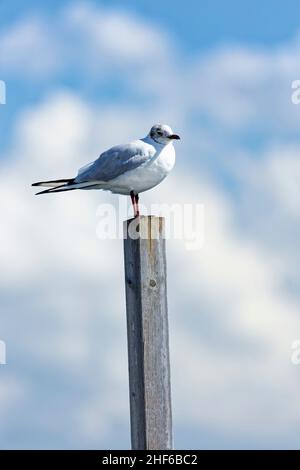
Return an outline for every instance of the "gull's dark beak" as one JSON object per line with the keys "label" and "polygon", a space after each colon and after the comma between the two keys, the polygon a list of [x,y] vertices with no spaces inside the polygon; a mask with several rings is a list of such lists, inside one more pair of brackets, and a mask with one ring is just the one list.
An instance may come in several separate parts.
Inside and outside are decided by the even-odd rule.
{"label": "gull's dark beak", "polygon": [[169,134],[169,139],[176,140],[180,140],[180,139],[179,135],[175,134],[171,134],[170,136]]}

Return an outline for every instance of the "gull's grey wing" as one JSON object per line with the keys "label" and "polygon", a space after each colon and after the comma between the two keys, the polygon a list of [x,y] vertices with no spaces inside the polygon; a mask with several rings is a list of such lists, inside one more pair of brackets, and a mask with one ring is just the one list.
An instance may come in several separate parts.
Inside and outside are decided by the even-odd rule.
{"label": "gull's grey wing", "polygon": [[128,171],[136,168],[147,161],[154,156],[156,151],[154,147],[141,141],[137,141],[130,144],[114,146],[100,155],[98,159],[80,169],[74,182],[79,183],[89,181],[109,181],[119,176]]}

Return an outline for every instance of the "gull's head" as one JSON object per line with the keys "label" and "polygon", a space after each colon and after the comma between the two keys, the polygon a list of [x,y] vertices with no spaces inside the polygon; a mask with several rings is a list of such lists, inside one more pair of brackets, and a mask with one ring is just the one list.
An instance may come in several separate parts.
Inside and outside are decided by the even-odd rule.
{"label": "gull's head", "polygon": [[173,141],[174,140],[179,140],[180,138],[178,135],[173,133],[173,131],[170,126],[163,124],[155,124],[151,129],[149,135],[155,142],[165,145]]}

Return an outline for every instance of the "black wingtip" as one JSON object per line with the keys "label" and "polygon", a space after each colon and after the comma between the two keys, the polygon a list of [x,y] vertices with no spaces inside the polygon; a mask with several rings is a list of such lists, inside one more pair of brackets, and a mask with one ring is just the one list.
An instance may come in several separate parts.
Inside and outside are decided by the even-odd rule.
{"label": "black wingtip", "polygon": [[64,179],[52,180],[36,182],[31,184],[32,187],[47,185],[53,184],[53,186],[60,184],[72,184],[75,180],[75,178],[66,178]]}
{"label": "black wingtip", "polygon": [[48,188],[47,190],[44,190],[37,193],[34,194],[37,195],[38,195],[50,193],[51,191],[50,192]]}

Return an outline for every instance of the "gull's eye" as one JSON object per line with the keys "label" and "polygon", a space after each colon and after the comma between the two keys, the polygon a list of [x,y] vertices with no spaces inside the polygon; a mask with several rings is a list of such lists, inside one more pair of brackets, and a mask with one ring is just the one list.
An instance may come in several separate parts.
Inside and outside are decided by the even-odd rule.
{"label": "gull's eye", "polygon": [[161,131],[157,131],[157,135],[162,136],[163,134],[163,132]]}

